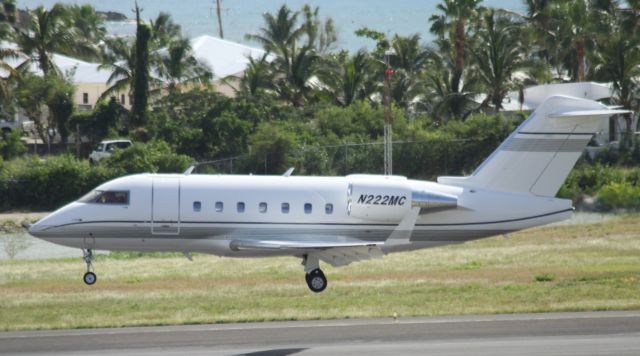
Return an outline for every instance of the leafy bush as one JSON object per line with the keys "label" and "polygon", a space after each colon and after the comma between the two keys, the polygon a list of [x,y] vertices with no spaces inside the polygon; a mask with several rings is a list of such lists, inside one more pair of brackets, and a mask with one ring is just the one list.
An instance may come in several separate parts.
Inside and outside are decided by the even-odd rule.
{"label": "leafy bush", "polygon": [[27,209],[41,210],[54,208],[69,202],[79,197],[99,184],[114,177],[114,173],[103,168],[97,167],[92,170],[87,161],[80,161],[68,155],[44,158],[30,157],[22,159],[17,159],[6,163],[0,167],[0,209],[4,210]]}
{"label": "leafy bush", "polygon": [[21,140],[21,136],[19,130],[14,130],[9,133],[3,134],[0,137],[0,157],[6,160],[10,160],[23,154],[27,151],[25,144]]}
{"label": "leafy bush", "polygon": [[99,166],[106,167],[118,176],[137,173],[182,173],[193,161],[190,157],[174,153],[166,142],[158,141],[153,141],[148,143],[134,143],[134,145],[124,150],[117,150],[113,155],[106,159],[101,160]]}
{"label": "leafy bush", "polygon": [[603,187],[599,192],[597,196],[599,205],[606,210],[623,208],[634,209],[640,209],[640,187],[636,185],[633,185],[625,181],[623,182],[612,182]]}
{"label": "leafy bush", "polygon": [[563,185],[562,185],[558,194],[559,197],[573,200],[574,204],[581,202],[584,195],[595,196],[602,187],[613,182],[621,182],[625,180],[625,176],[622,170],[598,164],[591,165],[587,164],[578,164],[578,166],[572,170]]}

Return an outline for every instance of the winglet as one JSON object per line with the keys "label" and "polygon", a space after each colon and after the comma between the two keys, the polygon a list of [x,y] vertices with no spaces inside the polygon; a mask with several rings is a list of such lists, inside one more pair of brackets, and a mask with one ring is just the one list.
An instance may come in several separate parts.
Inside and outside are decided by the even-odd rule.
{"label": "winglet", "polygon": [[291,176],[291,175],[293,172],[295,168],[294,167],[290,167],[282,176],[287,177]]}
{"label": "winglet", "polygon": [[413,207],[410,212],[406,215],[398,225],[392,232],[386,241],[385,240],[384,246],[393,246],[409,244],[411,243],[410,240],[418,217],[420,212],[420,207]]}
{"label": "winglet", "polygon": [[187,170],[183,173],[185,176],[189,176],[194,170],[197,166],[197,164],[194,164],[187,168]]}

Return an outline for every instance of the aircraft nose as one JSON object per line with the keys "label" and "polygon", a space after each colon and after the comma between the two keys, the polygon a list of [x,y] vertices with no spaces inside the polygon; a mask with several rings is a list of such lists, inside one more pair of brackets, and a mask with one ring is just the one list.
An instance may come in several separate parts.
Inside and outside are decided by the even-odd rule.
{"label": "aircraft nose", "polygon": [[33,224],[26,226],[22,225],[27,228],[29,234],[35,237],[41,238],[46,237],[51,231],[54,226],[51,220],[51,215],[44,218]]}
{"label": "aircraft nose", "polygon": [[27,228],[29,234],[36,237],[41,237],[43,231],[45,227],[46,226],[44,226],[38,222],[28,226],[22,225],[26,228]]}

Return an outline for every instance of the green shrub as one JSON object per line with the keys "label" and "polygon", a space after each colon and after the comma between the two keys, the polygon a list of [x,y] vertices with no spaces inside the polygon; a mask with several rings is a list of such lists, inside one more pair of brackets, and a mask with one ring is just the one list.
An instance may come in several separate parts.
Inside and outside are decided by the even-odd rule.
{"label": "green shrub", "polygon": [[640,187],[633,185],[625,181],[623,182],[613,182],[603,187],[599,192],[597,196],[599,205],[605,210],[617,209],[621,208],[636,209],[640,209]]}
{"label": "green shrub", "polygon": [[579,203],[584,195],[595,196],[602,187],[613,182],[623,182],[625,179],[625,175],[622,169],[596,164],[592,165],[586,164],[580,164],[572,170],[564,183],[561,187],[558,196],[562,198],[572,199],[575,204]]}
{"label": "green shrub", "polygon": [[114,177],[114,173],[106,169],[98,167],[92,170],[87,161],[77,160],[69,155],[42,158],[34,157],[28,157],[6,162],[0,170],[0,209],[5,210],[25,209],[42,210],[52,209],[76,199],[99,184]]}
{"label": "green shrub", "polygon": [[0,157],[6,160],[9,160],[24,154],[27,150],[26,145],[22,142],[20,133],[17,129],[9,133],[3,134],[0,137]]}
{"label": "green shrub", "polygon": [[173,152],[167,143],[160,141],[153,141],[148,143],[134,143],[133,146],[123,150],[117,150],[113,155],[106,159],[101,160],[99,166],[107,167],[118,176],[129,174],[142,173],[182,173],[193,161],[189,156],[179,155]]}

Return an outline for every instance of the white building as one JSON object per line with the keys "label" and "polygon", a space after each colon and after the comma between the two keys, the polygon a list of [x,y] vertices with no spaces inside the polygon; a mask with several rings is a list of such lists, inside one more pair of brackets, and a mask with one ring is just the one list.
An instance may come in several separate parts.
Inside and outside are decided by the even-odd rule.
{"label": "white building", "polygon": [[[208,66],[214,74],[214,89],[227,96],[232,96],[236,93],[229,84],[220,81],[224,78],[231,76],[241,77],[249,62],[249,57],[257,59],[262,57],[266,52],[260,49],[206,35],[202,35],[191,40],[191,44],[195,57]],[[54,54],[52,60],[61,71],[70,78],[76,87],[74,102],[79,109],[88,111],[94,108],[99,98],[110,86],[107,82],[111,74],[109,70],[100,68],[100,64],[88,62],[58,54]],[[117,93],[117,100],[128,109],[131,105],[131,100],[128,93]],[[18,58],[12,59],[7,62],[15,68],[29,59],[27,55],[20,54]],[[30,69],[35,73],[41,73],[37,63],[33,62]],[[16,44],[2,43],[0,47],[17,49]],[[0,71],[0,76],[6,77],[8,73]]]}

